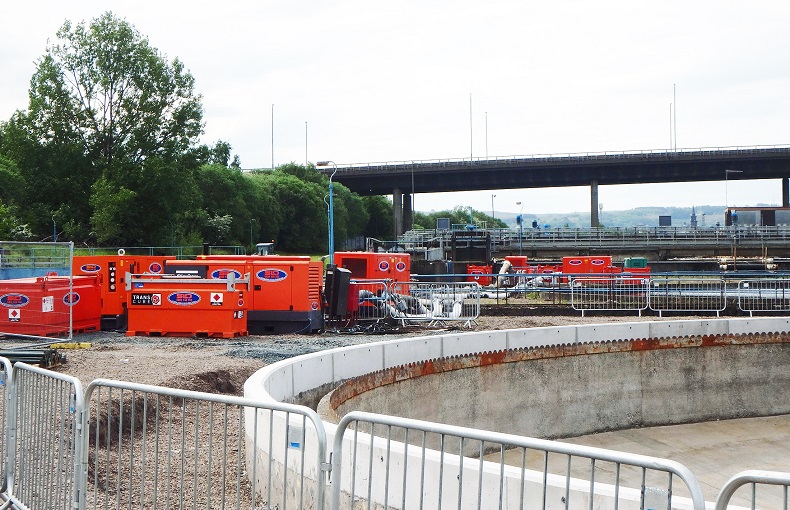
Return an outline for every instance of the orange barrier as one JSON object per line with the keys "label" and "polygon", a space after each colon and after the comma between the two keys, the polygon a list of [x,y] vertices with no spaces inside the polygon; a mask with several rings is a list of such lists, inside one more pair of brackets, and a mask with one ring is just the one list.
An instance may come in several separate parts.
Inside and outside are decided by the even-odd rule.
{"label": "orange barrier", "polygon": [[128,296],[128,325],[127,336],[143,335],[156,336],[190,336],[228,338],[247,335],[247,321],[249,277],[237,280],[234,276],[223,279],[176,278],[165,275],[133,275],[126,272],[125,279]]}
{"label": "orange barrier", "polygon": [[72,311],[71,330],[79,332],[98,330],[100,326],[100,309],[101,293],[97,276],[74,276],[70,289],[68,276],[47,276],[43,277],[15,279],[0,281],[0,307],[3,311],[0,315],[0,331],[12,334],[44,336],[69,335],[69,312]]}

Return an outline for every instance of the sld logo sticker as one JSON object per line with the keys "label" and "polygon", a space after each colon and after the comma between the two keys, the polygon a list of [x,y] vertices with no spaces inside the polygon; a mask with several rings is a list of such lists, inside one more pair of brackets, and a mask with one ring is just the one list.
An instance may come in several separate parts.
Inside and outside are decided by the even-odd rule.
{"label": "sld logo sticker", "polygon": [[173,304],[186,306],[190,306],[195,304],[200,301],[200,296],[193,292],[175,292],[168,295],[168,301]]}
{"label": "sld logo sticker", "polygon": [[68,306],[72,306],[76,305],[79,301],[80,300],[80,296],[79,294],[75,292],[70,292],[72,293],[68,293],[63,296],[63,302]]}
{"label": "sld logo sticker", "polygon": [[88,263],[81,266],[80,269],[83,273],[96,273],[100,271],[101,270],[101,266],[97,264],[89,263]]}
{"label": "sld logo sticker", "polygon": [[276,282],[281,281],[287,278],[288,274],[284,270],[275,268],[261,270],[256,273],[256,277],[260,280],[267,282]]}
{"label": "sld logo sticker", "polygon": [[14,293],[4,294],[5,295],[0,296],[0,305],[10,308],[20,308],[25,306],[31,301],[27,296],[23,294]]}
{"label": "sld logo sticker", "polygon": [[233,274],[235,279],[241,279],[242,276],[240,272],[232,269],[218,269],[213,271],[210,275],[212,279],[228,279],[229,275]]}

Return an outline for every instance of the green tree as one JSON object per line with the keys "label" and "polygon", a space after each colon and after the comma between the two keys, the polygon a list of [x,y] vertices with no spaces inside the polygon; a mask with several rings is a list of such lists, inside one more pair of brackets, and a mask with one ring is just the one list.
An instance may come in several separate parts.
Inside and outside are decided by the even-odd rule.
{"label": "green tree", "polygon": [[45,55],[39,61],[31,82],[28,116],[31,129],[41,140],[81,142],[84,152],[99,162],[104,169],[111,168],[116,159],[123,164],[139,163],[152,156],[179,156],[193,145],[202,131],[202,113],[201,96],[194,92],[194,79],[177,58],[169,62],[130,24],[108,12],[90,22],[73,25],[67,20],[57,32],[57,42],[47,47]]}
{"label": "green tree", "polygon": [[[371,237],[381,240],[387,240],[391,238],[393,225],[392,204],[388,198],[383,196],[366,196],[361,199],[367,212],[368,220],[364,228],[364,236]],[[415,224],[417,219],[415,216]]]}
{"label": "green tree", "polygon": [[[29,171],[28,186],[40,191],[43,181],[62,183],[64,177],[76,179],[75,187],[87,195],[76,210],[45,204],[35,216],[48,214],[80,216],[73,223],[91,218],[95,238],[102,242],[155,244],[173,238],[174,225],[196,215],[189,208],[196,205],[193,174],[199,163],[193,149],[203,128],[201,96],[194,92],[194,79],[177,58],[169,62],[129,23],[108,12],[86,24],[66,22],[57,32],[57,40],[48,46],[31,80],[29,109],[18,116],[18,124],[28,135],[22,140],[31,147],[38,143],[39,161],[25,163],[23,173]],[[53,163],[65,154],[70,157],[53,170]],[[181,225],[180,231],[187,236],[189,227]],[[216,158],[224,155],[218,142]],[[72,201],[66,198],[56,201],[62,205]],[[92,215],[84,210],[86,205],[93,210]],[[80,175],[86,175],[88,182],[83,182]]]}

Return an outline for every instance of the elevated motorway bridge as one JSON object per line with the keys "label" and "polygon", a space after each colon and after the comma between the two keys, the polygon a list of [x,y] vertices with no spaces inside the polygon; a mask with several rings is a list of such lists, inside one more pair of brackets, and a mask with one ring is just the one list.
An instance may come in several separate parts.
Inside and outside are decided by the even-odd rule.
{"label": "elevated motorway bridge", "polygon": [[412,226],[411,194],[443,192],[552,187],[591,186],[590,210],[592,227],[598,227],[598,185],[769,179],[782,179],[782,206],[790,207],[790,146],[738,147],[540,155],[446,160],[409,161],[341,165],[318,168],[327,175],[335,174],[334,179],[360,195],[392,195],[395,238]]}

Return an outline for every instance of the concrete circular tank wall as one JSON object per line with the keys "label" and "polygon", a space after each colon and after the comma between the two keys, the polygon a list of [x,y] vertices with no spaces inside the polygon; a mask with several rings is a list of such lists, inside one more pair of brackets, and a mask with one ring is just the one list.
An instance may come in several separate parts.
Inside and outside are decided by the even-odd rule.
{"label": "concrete circular tank wall", "polygon": [[505,352],[474,354],[450,359],[422,362],[372,373],[346,382],[332,392],[330,401],[331,417],[337,418],[355,410],[405,417],[532,437],[560,438],[621,429],[790,413],[790,401],[776,398],[790,383],[790,336],[782,334],[753,334],[743,336],[689,337],[658,340],[624,341],[601,344],[580,344],[562,347],[541,347]]}
{"label": "concrete circular tank wall", "polygon": [[[543,387],[544,397],[520,401],[533,412],[552,413],[558,399],[567,410],[556,410],[559,416],[572,416],[569,409],[584,410],[584,398],[623,400],[624,406],[595,414],[595,420],[587,420],[585,428],[605,415],[618,415],[618,421],[605,424],[605,428],[621,428],[633,424],[663,423],[701,419],[718,410],[751,413],[777,394],[764,388],[775,377],[780,385],[788,383],[782,368],[789,354],[785,343],[790,329],[790,318],[752,318],[621,323],[462,333],[399,339],[311,353],[263,367],[246,381],[244,395],[264,404],[282,402],[316,406],[326,394],[344,382],[377,379],[389,381],[414,379],[414,374],[434,374],[440,364],[450,368],[436,378],[468,378],[466,396],[478,391],[498,402],[486,388],[502,388],[494,371],[511,370],[513,379],[530,381],[530,387]],[[247,468],[252,471],[256,459],[268,458],[282,463],[280,469],[292,470],[288,460],[259,442],[253,449],[251,433],[255,424],[252,414],[246,418]],[[516,357],[540,353],[541,349],[566,353],[556,359],[540,358],[541,369],[527,368],[528,362]],[[690,418],[702,401],[716,392],[736,388],[716,404]],[[329,446],[335,441],[336,425],[326,420],[322,423]],[[356,398],[367,392],[370,399],[383,385],[377,382],[366,389],[375,391],[353,391],[348,394]],[[500,364],[468,377],[473,371],[458,369],[473,366],[477,359],[480,366]],[[431,393],[431,402],[437,402],[437,392],[457,391],[444,382]],[[514,403],[498,399],[499,406],[514,409]],[[292,494],[294,487],[278,487],[275,491]],[[402,390],[392,386],[397,400],[403,400]],[[750,401],[761,391],[765,394],[763,401]],[[288,424],[275,422],[271,425],[280,431]],[[772,408],[763,414],[787,412]],[[548,431],[546,437],[568,434]],[[311,466],[311,473],[320,473],[318,466]],[[415,458],[408,465],[419,465],[420,460]],[[340,490],[345,491],[345,479],[341,480]],[[702,366],[706,377],[698,375]],[[296,480],[297,472],[287,480]]]}

